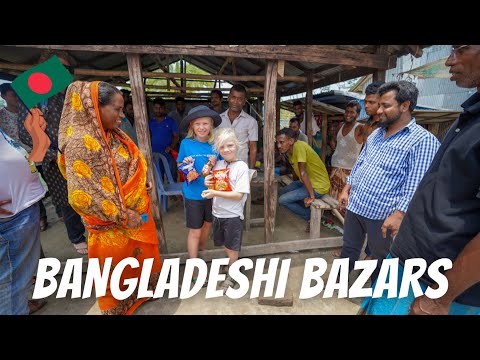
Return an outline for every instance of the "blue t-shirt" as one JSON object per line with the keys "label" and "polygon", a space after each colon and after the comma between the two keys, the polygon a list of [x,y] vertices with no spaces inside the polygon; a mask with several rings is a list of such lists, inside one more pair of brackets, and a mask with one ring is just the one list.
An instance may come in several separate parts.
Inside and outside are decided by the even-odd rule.
{"label": "blue t-shirt", "polygon": [[149,127],[151,134],[151,138],[152,152],[157,152],[164,153],[166,148],[172,144],[172,135],[179,132],[178,127],[174,119],[173,119],[168,116],[166,116],[164,120],[159,123],[153,118],[149,120]]}
{"label": "blue t-shirt", "polygon": [[[191,156],[194,160],[194,167],[199,174],[201,173],[203,167],[208,161],[210,156],[214,156],[218,158],[218,154],[213,150],[213,146],[207,142],[201,142],[192,138],[185,138],[181,143],[179,153],[177,160],[177,163],[181,163],[184,158]],[[204,184],[204,177],[202,175],[189,184],[185,182],[183,184],[183,193],[186,198],[192,200],[206,200],[200,196],[202,192],[208,188]]]}

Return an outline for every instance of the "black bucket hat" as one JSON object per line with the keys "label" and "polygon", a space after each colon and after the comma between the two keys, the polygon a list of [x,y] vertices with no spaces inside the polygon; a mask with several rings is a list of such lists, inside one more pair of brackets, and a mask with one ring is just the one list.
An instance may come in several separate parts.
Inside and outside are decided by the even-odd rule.
{"label": "black bucket hat", "polygon": [[204,105],[199,106],[195,107],[190,110],[187,115],[182,121],[180,125],[180,131],[188,131],[189,126],[192,121],[204,117],[209,117],[213,119],[213,123],[214,128],[218,127],[222,122],[222,120],[218,113]]}

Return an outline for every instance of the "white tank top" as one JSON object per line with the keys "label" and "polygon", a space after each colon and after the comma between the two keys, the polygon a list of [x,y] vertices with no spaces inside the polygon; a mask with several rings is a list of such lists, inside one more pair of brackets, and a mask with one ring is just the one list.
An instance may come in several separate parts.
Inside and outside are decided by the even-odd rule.
{"label": "white tank top", "polygon": [[334,153],[332,156],[331,162],[332,166],[344,169],[351,170],[355,163],[362,148],[363,144],[358,143],[355,138],[355,130],[357,126],[362,125],[357,122],[346,136],[343,136],[342,132],[345,124],[339,129],[337,136],[337,145]]}

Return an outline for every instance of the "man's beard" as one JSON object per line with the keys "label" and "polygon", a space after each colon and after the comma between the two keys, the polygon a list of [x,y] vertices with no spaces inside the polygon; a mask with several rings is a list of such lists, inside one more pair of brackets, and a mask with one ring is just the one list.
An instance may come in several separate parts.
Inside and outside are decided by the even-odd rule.
{"label": "man's beard", "polygon": [[389,119],[388,118],[384,121],[379,121],[378,123],[378,127],[383,128],[387,128],[392,125],[399,120],[401,116],[401,112],[397,112],[399,113],[394,117]]}

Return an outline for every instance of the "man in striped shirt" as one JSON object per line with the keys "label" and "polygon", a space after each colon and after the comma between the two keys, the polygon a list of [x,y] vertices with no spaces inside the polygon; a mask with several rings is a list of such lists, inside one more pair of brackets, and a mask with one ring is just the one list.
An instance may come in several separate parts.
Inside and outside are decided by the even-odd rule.
{"label": "man in striped shirt", "polygon": [[351,172],[347,179],[347,183],[339,197],[340,206],[347,206],[341,257],[350,259],[350,271],[354,268],[354,263],[359,257],[366,233],[368,237],[368,244],[374,258],[379,260],[377,270],[372,276],[372,282],[376,279],[382,261],[388,253],[392,240],[396,235],[411,199],[416,189],[440,145],[437,139],[429,132],[417,124],[411,113],[416,106],[418,91],[414,84],[406,81],[384,83],[378,90],[380,96],[379,119],[379,127],[370,135]]}

